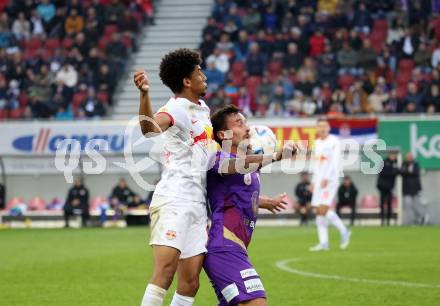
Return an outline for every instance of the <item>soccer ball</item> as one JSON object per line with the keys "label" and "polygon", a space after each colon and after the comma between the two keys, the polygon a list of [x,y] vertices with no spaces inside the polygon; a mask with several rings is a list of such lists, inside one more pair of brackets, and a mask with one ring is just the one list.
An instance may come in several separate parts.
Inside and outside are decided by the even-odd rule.
{"label": "soccer ball", "polygon": [[250,142],[252,149],[255,154],[269,154],[274,152],[276,148],[277,142],[276,136],[270,128],[266,126],[262,125],[256,125],[250,127]]}

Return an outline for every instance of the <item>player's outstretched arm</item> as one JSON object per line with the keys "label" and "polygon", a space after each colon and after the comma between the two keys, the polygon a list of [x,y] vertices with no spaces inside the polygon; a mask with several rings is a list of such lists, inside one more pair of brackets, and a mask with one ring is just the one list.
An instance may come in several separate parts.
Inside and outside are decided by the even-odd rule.
{"label": "player's outstretched arm", "polygon": [[149,81],[147,76],[143,70],[137,70],[134,75],[134,82],[140,93],[139,120],[140,125],[141,129],[143,135],[148,136],[157,135],[162,132],[163,132],[169,128],[171,124],[171,120],[168,115],[162,114],[157,114],[155,117],[153,114],[151,103],[149,95]]}
{"label": "player's outstretched arm", "polygon": [[252,173],[269,164],[284,159],[290,159],[294,158],[298,151],[298,146],[293,143],[286,143],[283,148],[278,150],[272,154],[255,154],[247,155],[242,157],[230,158],[225,158],[221,163],[219,169],[219,173],[223,175],[226,174],[234,174],[238,173],[243,174]]}
{"label": "player's outstretched arm", "polygon": [[286,201],[286,193],[283,193],[274,198],[272,198],[265,196],[261,195],[259,198],[259,207],[262,208],[266,209],[270,211],[274,214],[283,210],[286,209],[287,202]]}

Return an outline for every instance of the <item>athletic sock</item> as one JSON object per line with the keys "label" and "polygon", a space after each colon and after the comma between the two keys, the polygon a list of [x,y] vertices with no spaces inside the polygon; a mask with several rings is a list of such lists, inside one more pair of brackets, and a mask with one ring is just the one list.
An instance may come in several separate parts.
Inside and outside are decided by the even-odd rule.
{"label": "athletic sock", "polygon": [[194,302],[194,297],[191,297],[183,296],[175,292],[173,298],[172,302],[171,302],[170,306],[192,306]]}
{"label": "athletic sock", "polygon": [[146,288],[145,293],[142,300],[141,306],[162,306],[163,301],[166,294],[166,290],[157,286],[153,284],[148,284]]}
{"label": "athletic sock", "polygon": [[330,210],[328,210],[326,214],[326,216],[327,220],[337,228],[340,233],[341,237],[345,237],[345,236],[347,233],[347,229],[339,217],[334,211]]}
{"label": "athletic sock", "polygon": [[319,241],[321,245],[321,246],[328,247],[328,220],[323,216],[318,215],[317,217],[316,215],[316,222],[318,233]]}

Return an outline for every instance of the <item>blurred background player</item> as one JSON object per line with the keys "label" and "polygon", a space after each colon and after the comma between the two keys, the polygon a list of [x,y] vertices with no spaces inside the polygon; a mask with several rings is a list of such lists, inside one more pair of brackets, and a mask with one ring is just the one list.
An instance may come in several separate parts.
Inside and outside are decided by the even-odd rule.
{"label": "blurred background player", "polygon": [[[380,205],[381,225],[385,225],[385,219],[386,217],[386,224],[390,226],[390,220],[392,216],[392,210],[393,190],[395,185],[395,181],[396,177],[399,173],[397,158],[397,152],[393,151],[388,154],[388,157],[384,159],[384,165],[381,171],[378,176],[377,187],[379,191],[380,195]],[[385,217],[385,215],[385,205],[387,210]]]}
{"label": "blurred background player", "polygon": [[295,189],[295,194],[297,198],[297,202],[294,205],[295,213],[300,214],[300,225],[307,224],[309,215],[311,208],[311,197],[312,199],[311,184],[308,172],[301,172],[301,181],[297,185]]}
{"label": "blurred background player", "polygon": [[329,134],[330,130],[330,125],[326,119],[318,119],[317,124],[317,138],[314,143],[313,156],[314,162],[312,184],[313,195],[312,196],[312,205],[316,210],[316,222],[319,240],[318,244],[310,249],[310,251],[321,251],[329,249],[328,234],[328,228],[329,224],[334,225],[340,233],[341,237],[340,249],[345,249],[348,247],[351,233],[346,228],[339,217],[334,211],[329,209],[331,204],[335,198],[339,183],[339,178],[341,166],[340,163],[340,142],[337,137]]}
{"label": "blurred background player", "polygon": [[339,217],[340,215],[340,211],[342,207],[350,207],[351,211],[350,220],[350,225],[353,226],[355,221],[356,213],[356,205],[357,201],[358,191],[350,176],[344,176],[343,182],[338,189],[338,199],[336,208],[336,212]]}
{"label": "blurred background player", "polygon": [[134,81],[140,92],[139,120],[142,132],[147,138],[164,132],[164,141],[165,161],[161,179],[157,185],[150,205],[151,233],[150,244],[153,250],[154,265],[152,278],[146,288],[141,306],[161,306],[167,291],[177,270],[177,288],[170,306],[183,306],[192,305],[199,286],[199,276],[203,261],[203,255],[206,251],[207,234],[206,189],[206,167],[209,155],[208,146],[212,130],[209,118],[210,110],[201,98],[206,94],[207,87],[206,78],[200,66],[201,62],[199,54],[189,49],[179,49],[165,55],[161,62],[159,75],[162,81],[175,94],[154,116],[149,95],[149,81],[144,71],[137,71],[134,75]]}
{"label": "blurred background player", "polygon": [[[217,152],[215,164],[208,172],[207,181],[207,188],[209,204],[212,212],[211,218],[212,222],[209,233],[208,252],[205,257],[204,268],[213,286],[219,301],[219,306],[236,305],[263,306],[267,305],[265,291],[259,276],[248,257],[247,250],[255,227],[259,207],[275,212],[285,208],[285,193],[273,199],[259,195],[260,187],[259,168],[274,161],[278,161],[282,158],[290,158],[292,154],[284,154],[280,151],[275,152],[272,156],[256,155],[251,155],[255,167],[250,167],[245,162],[243,172],[234,163],[249,154],[250,129],[245,118],[237,107],[230,105],[217,111],[211,118],[215,140],[222,145],[222,151]],[[288,150],[294,150],[294,146],[290,146]]]}
{"label": "blurred background player", "polygon": [[81,215],[82,226],[86,226],[89,218],[89,190],[85,187],[81,178],[75,178],[74,185],[69,189],[67,198],[64,207],[64,211],[65,227],[69,227],[69,220],[71,216],[76,215]]}

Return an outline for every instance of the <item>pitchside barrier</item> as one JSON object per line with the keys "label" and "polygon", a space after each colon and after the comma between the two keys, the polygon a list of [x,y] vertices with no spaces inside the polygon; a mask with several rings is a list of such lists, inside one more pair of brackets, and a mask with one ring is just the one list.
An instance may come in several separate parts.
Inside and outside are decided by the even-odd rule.
{"label": "pitchside barrier", "polygon": [[[148,186],[152,185],[160,177],[162,152],[160,138],[146,139],[140,133],[137,120],[133,120],[130,125],[124,121],[98,121],[52,122],[22,122],[0,123],[0,159],[1,183],[6,186],[6,204],[26,204],[23,216],[10,217],[10,207],[0,213],[3,222],[16,226],[62,226],[62,211],[41,209],[49,204],[58,203],[58,209],[63,203],[74,176],[83,176],[90,193],[90,201],[92,208],[101,200],[105,201],[120,177],[126,178],[130,187],[144,199],[148,196]],[[344,174],[349,174],[359,190],[358,205],[359,219],[358,224],[378,224],[378,193],[376,187],[377,175],[363,173],[362,166],[370,162],[362,150],[380,137],[385,141],[385,146],[381,150],[392,147],[400,150],[399,161],[403,158],[406,152],[411,151],[424,170],[422,174],[423,200],[432,223],[440,224],[440,208],[438,186],[440,179],[440,117],[403,117],[335,119],[331,121],[332,133],[337,135],[342,139],[351,139],[362,145],[359,152],[351,154],[353,161],[344,167]],[[261,171],[262,194],[273,196],[283,192],[289,195],[289,208],[280,214],[274,215],[261,211],[260,225],[267,221],[271,224],[297,224],[297,216],[293,214],[294,188],[299,180],[298,171],[311,169],[307,159],[299,157],[295,164],[303,164],[302,168],[284,167],[279,163]],[[278,139],[291,140],[306,140],[312,147],[316,134],[316,118],[299,119],[271,118],[269,119],[249,120],[250,124],[266,125],[272,128]],[[79,145],[79,153],[72,149],[64,160],[62,153],[57,160],[56,149],[64,139],[70,139]],[[396,225],[401,223],[401,182],[398,176],[394,199]],[[92,150],[87,153],[85,148],[91,143],[102,149],[98,154]],[[136,215],[146,216],[147,210],[125,212]],[[343,210],[343,218],[348,217],[348,211]],[[92,215],[99,219],[98,213],[92,210]],[[77,159],[68,159],[77,153]],[[44,222],[38,222],[37,218],[43,218]],[[104,168],[101,158],[105,160]],[[113,212],[108,210],[109,216]]]}

